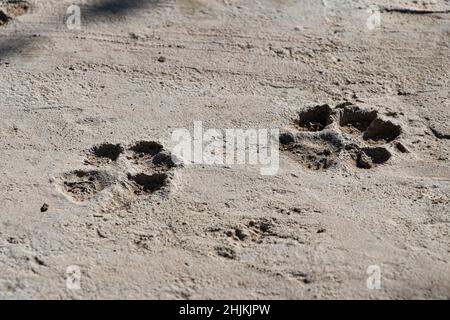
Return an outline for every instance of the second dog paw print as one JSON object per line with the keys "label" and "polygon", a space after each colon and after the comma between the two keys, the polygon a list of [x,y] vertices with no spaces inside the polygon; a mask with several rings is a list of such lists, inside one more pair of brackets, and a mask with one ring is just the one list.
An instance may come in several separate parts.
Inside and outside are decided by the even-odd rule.
{"label": "second dog paw print", "polygon": [[392,153],[389,149],[390,145],[402,134],[402,127],[389,119],[380,117],[376,110],[366,110],[350,103],[342,103],[333,108],[326,104],[316,106],[300,111],[295,122],[297,133],[287,132],[280,135],[281,149],[292,154],[309,169],[322,170],[336,166],[350,158],[357,168],[370,169],[386,162],[392,157]]}

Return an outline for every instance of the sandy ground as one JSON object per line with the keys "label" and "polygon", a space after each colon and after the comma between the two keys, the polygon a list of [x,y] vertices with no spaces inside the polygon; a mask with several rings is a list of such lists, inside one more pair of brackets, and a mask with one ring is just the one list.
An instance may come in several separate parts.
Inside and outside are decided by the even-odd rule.
{"label": "sandy ground", "polygon": [[[67,9],[73,1],[31,0],[27,3],[1,0],[0,5],[0,265],[0,299],[54,298],[259,299],[346,298],[369,299],[450,298],[450,85],[450,1],[225,0],[77,1],[81,9],[81,30],[67,28]],[[264,177],[255,165],[218,166],[195,164],[179,166],[154,161],[168,155],[174,128],[192,129],[194,121],[202,121],[204,128],[279,128],[284,133],[278,174]],[[372,25],[370,5],[377,5],[381,24]],[[379,290],[366,285],[379,274]],[[148,182],[148,172],[160,178]]]}

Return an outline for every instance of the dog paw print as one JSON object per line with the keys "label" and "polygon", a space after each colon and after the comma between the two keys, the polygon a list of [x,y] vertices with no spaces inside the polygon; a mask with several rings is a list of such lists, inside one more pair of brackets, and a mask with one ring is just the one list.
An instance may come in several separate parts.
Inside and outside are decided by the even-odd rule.
{"label": "dog paw print", "polygon": [[[370,169],[386,162],[393,156],[389,150],[391,145],[402,134],[402,126],[388,119],[380,117],[376,110],[366,110],[350,103],[344,103],[332,108],[328,104],[316,106],[300,111],[295,122],[297,133],[287,132],[280,135],[280,145],[282,150],[288,152],[306,167],[313,170],[325,170],[338,165],[350,158],[357,168]],[[399,142],[395,142],[396,147]]]}
{"label": "dog paw print", "polygon": [[113,194],[121,191],[126,194],[129,190],[133,194],[139,196],[148,194],[152,194],[159,191],[168,191],[174,175],[175,164],[172,160],[171,153],[165,150],[163,145],[152,141],[140,141],[126,148],[119,144],[105,143],[95,146],[89,149],[84,164],[93,168],[89,170],[75,170],[62,174],[60,181],[64,193],[76,202],[84,202],[93,199],[99,194],[107,191]]}

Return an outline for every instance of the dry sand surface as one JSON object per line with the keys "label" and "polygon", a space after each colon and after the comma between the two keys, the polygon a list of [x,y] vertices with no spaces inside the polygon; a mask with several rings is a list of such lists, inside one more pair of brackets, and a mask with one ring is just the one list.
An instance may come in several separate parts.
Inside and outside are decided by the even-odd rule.
{"label": "dry sand surface", "polygon": [[[249,299],[327,299],[346,298],[371,299],[450,298],[450,85],[450,1],[326,0],[177,0],[130,1],[118,0],[75,1],[81,11],[81,29],[73,29],[73,16],[65,11],[74,1],[40,0],[15,1],[0,0],[0,299],[62,298]],[[175,128],[192,129],[197,120],[206,128],[279,129],[281,133],[279,171],[274,175],[262,175],[258,165],[173,164],[170,158]]]}

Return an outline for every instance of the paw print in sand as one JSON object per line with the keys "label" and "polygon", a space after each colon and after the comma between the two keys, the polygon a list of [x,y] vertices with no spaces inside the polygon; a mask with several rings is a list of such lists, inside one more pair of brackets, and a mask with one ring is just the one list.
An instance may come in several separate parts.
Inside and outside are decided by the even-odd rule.
{"label": "paw print in sand", "polygon": [[328,104],[316,106],[300,111],[295,122],[297,133],[286,132],[280,135],[281,150],[288,152],[308,168],[314,170],[324,170],[338,165],[350,159],[357,168],[369,169],[385,163],[393,156],[388,147],[402,134],[402,127],[388,119],[380,117],[376,110],[366,110],[350,103],[344,103],[332,108]]}
{"label": "paw print in sand", "polygon": [[158,192],[163,193],[169,191],[174,174],[175,164],[172,160],[171,154],[159,143],[151,141],[140,141],[126,148],[119,144],[105,143],[89,148],[84,165],[91,167],[87,170],[75,170],[62,174],[60,178],[61,191],[75,202],[84,202],[96,198],[98,194],[109,193],[113,195],[119,191],[120,193],[140,196],[152,194]]}

